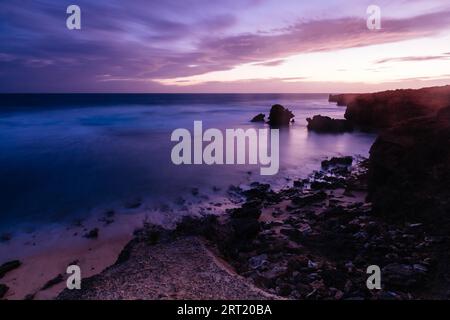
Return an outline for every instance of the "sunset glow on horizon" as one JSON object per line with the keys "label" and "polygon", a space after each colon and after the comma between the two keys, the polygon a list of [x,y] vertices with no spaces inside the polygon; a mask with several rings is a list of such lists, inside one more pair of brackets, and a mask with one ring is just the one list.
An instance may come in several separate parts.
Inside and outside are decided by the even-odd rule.
{"label": "sunset glow on horizon", "polygon": [[417,87],[450,84],[450,4],[446,1],[380,1],[376,3],[381,9],[382,30],[369,30],[366,25],[366,10],[371,1],[342,1],[332,0],[315,3],[291,0],[280,6],[273,0],[230,1],[217,3],[202,1],[153,1],[151,6],[142,1],[132,1],[125,9],[115,5],[116,1],[78,1],[83,17],[83,29],[74,31],[64,28],[65,6],[54,1],[41,1],[25,1],[23,6],[0,3],[2,22],[0,57],[1,70],[0,83],[2,92],[356,92]]}

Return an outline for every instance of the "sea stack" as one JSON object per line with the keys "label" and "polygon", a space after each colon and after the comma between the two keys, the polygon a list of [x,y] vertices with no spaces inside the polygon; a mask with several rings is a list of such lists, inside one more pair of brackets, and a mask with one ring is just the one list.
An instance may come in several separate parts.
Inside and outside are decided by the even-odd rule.
{"label": "sea stack", "polygon": [[269,120],[268,122],[271,127],[284,127],[289,126],[292,121],[293,123],[293,119],[295,115],[288,109],[279,104],[274,104],[276,105],[273,105],[270,111]]}

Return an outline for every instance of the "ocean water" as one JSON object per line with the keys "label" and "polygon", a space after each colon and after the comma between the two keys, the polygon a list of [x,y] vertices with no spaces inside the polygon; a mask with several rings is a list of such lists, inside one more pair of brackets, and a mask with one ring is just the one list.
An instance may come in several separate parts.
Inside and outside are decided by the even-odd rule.
{"label": "ocean water", "polygon": [[[56,223],[85,217],[98,208],[118,210],[138,201],[143,203],[141,207],[148,211],[164,209],[170,214],[177,215],[181,209],[189,211],[189,204],[196,198],[207,200],[217,194],[225,195],[229,185],[245,185],[253,181],[269,182],[278,187],[291,184],[293,179],[305,176],[320,166],[320,161],[327,157],[342,155],[367,155],[375,135],[359,132],[340,134],[319,134],[308,132],[306,128],[306,118],[317,114],[328,115],[335,118],[342,118],[346,109],[327,102],[327,94],[294,94],[276,95],[272,94],[156,95],[123,95],[84,97],[69,95],[54,99],[46,96],[29,98],[14,101],[14,96],[6,99],[12,106],[0,106],[0,231],[11,230],[20,226]],[[194,120],[203,120],[203,128],[265,128],[265,124],[248,122],[252,117],[261,112],[268,115],[271,105],[279,103],[291,109],[296,116],[295,122],[291,127],[280,132],[280,171],[276,176],[259,176],[259,165],[205,165],[175,166],[170,159],[171,148],[176,144],[170,141],[171,132],[177,128],[185,128],[192,131]]]}

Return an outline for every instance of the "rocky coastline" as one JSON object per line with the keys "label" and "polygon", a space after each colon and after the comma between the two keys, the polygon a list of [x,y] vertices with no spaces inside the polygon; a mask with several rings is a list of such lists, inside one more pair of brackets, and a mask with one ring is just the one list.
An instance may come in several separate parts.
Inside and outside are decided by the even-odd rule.
{"label": "rocky coastline", "polygon": [[[450,299],[450,279],[448,275],[450,264],[449,244],[450,180],[450,86],[413,90],[397,90],[370,94],[330,95],[330,101],[347,106],[345,119],[322,119],[321,115],[310,119],[308,129],[321,133],[328,132],[335,134],[356,129],[377,130],[378,138],[371,148],[369,159],[343,157],[322,160],[322,168],[304,179],[294,181],[293,186],[274,192],[270,184],[252,183],[248,191],[230,185],[230,192],[244,199],[237,208],[228,209],[221,215],[186,216],[172,230],[148,223],[135,232],[133,240],[127,244],[114,264],[99,274],[84,280],[82,290],[64,290],[57,299],[279,299],[348,300],[379,299],[383,300]],[[290,110],[275,104],[269,117],[269,124],[275,127],[290,125],[293,116]],[[382,290],[367,290],[367,266],[378,265],[382,272]],[[263,113],[251,120],[259,123],[266,120]],[[317,122],[323,129],[317,131]]]}
{"label": "rocky coastline", "polygon": [[[186,217],[172,230],[149,224],[135,234],[134,240],[127,245],[115,264],[97,276],[86,280],[82,290],[64,290],[57,299],[112,299],[121,298],[156,299],[200,298],[231,299],[342,299],[405,299],[426,298],[434,288],[428,285],[436,269],[436,253],[444,240],[429,233],[421,222],[390,223],[372,214],[372,204],[364,201],[367,194],[368,160],[348,157],[327,159],[322,162],[322,170],[315,172],[305,179],[295,181],[293,187],[274,192],[268,184],[254,183],[249,191],[234,187],[232,192],[238,192],[246,199],[239,208],[229,209],[223,216],[209,215],[201,217]],[[170,252],[182,244],[184,254],[192,246],[198,247],[188,269],[207,270],[202,273],[205,281],[197,279],[197,274],[190,277],[171,270],[178,261],[183,265],[184,258]],[[381,265],[383,274],[383,290],[367,290],[366,285],[366,268],[372,264]],[[214,277],[211,265],[227,266],[234,278],[225,284],[222,276]],[[167,258],[171,260],[163,270],[156,270],[141,276],[143,266],[164,263]],[[218,260],[203,261],[204,257],[196,254],[203,251],[211,253]],[[209,285],[209,296],[204,293],[205,282],[215,281],[214,286]],[[246,287],[248,295],[242,296],[236,288]],[[152,291],[143,289],[152,282]],[[173,289],[167,289],[167,282],[172,283]]]}
{"label": "rocky coastline", "polygon": [[368,197],[373,204],[375,213],[388,219],[397,220],[417,219],[426,222],[432,225],[438,223],[438,228],[446,232],[449,218],[450,206],[448,199],[450,198],[450,151],[448,147],[450,143],[450,86],[425,88],[416,90],[395,90],[371,94],[351,95],[342,97],[348,104],[345,115],[346,120],[351,122],[354,126],[378,131],[379,135],[370,150],[369,164]]}
{"label": "rocky coastline", "polygon": [[[177,241],[191,237],[202,239],[208,248],[249,284],[277,298],[298,299],[396,299],[448,299],[450,295],[450,280],[447,275],[450,264],[448,231],[450,152],[449,126],[450,86],[417,90],[400,90],[371,94],[330,96],[330,100],[347,106],[346,119],[352,126],[379,131],[379,136],[371,149],[369,159],[355,159],[348,157],[328,159],[322,162],[322,170],[313,173],[307,179],[295,181],[293,187],[274,192],[269,185],[254,183],[250,190],[232,189],[245,197],[245,201],[239,208],[228,210],[223,216],[188,217],[179,223],[175,230],[167,230],[154,226],[148,226],[139,232],[133,242],[125,248],[114,268],[118,268],[132,253],[137,244],[147,243],[146,251],[161,242]],[[366,267],[377,264],[382,270],[382,290],[368,290],[366,286]],[[60,295],[61,299],[75,299],[94,298],[101,284],[94,280],[88,287],[76,293],[66,290]],[[264,121],[262,114],[256,120]]]}

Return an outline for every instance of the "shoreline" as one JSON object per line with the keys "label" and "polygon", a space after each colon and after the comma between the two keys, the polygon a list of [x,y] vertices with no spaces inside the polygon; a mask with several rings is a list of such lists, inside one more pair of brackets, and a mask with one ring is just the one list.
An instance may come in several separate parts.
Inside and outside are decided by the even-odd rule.
{"label": "shoreline", "polygon": [[[66,270],[68,265],[77,264],[82,268],[82,277],[88,277],[100,272],[116,261],[117,257],[123,248],[133,237],[133,232],[138,228],[142,227],[142,222],[144,218],[142,214],[136,214],[132,216],[117,215],[112,218],[114,222],[99,221],[97,216],[91,217],[78,225],[66,226],[62,225],[46,227],[30,234],[25,233],[17,236],[5,243],[0,244],[0,248],[7,259],[3,262],[16,260],[21,262],[19,267],[7,273],[4,277],[0,279],[0,283],[7,285],[9,289],[3,299],[54,299],[60,291],[64,289],[67,277]],[[91,232],[97,228],[97,236],[93,237]]]}
{"label": "shoreline", "polygon": [[[434,264],[433,250],[439,242],[428,234],[421,223],[390,224],[371,214],[371,204],[363,202],[367,193],[366,177],[367,171],[359,164],[355,166],[342,165],[349,158],[332,158],[330,167],[314,173],[307,179],[297,181],[296,186],[275,192],[270,189],[270,185],[255,183],[252,189],[243,191],[248,200],[240,207],[230,210],[223,216],[186,217],[172,231],[149,223],[138,232],[121,253],[117,262],[96,276],[86,279],[81,290],[64,290],[57,299],[255,299],[254,290],[260,290],[274,299],[396,299],[414,299],[427,297],[432,294],[426,283],[433,276]],[[367,277],[364,269],[378,260],[385,274],[383,290],[370,291],[365,287]],[[225,265],[235,278],[224,281],[222,277],[214,277]],[[245,298],[235,286],[251,287],[251,294]],[[211,281],[220,289],[212,289]],[[442,292],[432,296],[442,298]]]}
{"label": "shoreline", "polygon": [[54,299],[64,289],[67,278],[66,270],[68,265],[75,264],[80,266],[82,273],[82,278],[88,278],[98,274],[115,263],[123,249],[145,225],[150,223],[170,230],[174,228],[179,220],[187,215],[200,216],[207,214],[220,215],[244,200],[231,188],[227,192],[227,196],[215,194],[213,198],[204,195],[196,189],[191,191],[192,198],[185,204],[173,204],[187,207],[180,216],[173,216],[163,210],[152,210],[143,204],[129,210],[125,204],[125,210],[99,209],[86,219],[76,219],[69,223],[57,223],[45,226],[29,232],[23,231],[18,232],[12,237],[0,243],[0,265],[18,261],[20,266],[6,273],[0,280],[0,285],[6,285],[8,289],[0,299],[27,300]]}
{"label": "shoreline", "polygon": [[[250,288],[251,296],[290,299],[380,299],[384,300],[447,299],[450,295],[447,273],[450,262],[448,251],[448,190],[450,154],[447,147],[450,142],[450,109],[441,103],[450,92],[449,87],[421,89],[420,93],[441,91],[440,103],[430,109],[425,98],[418,107],[424,114],[419,117],[403,116],[404,101],[410,101],[416,93],[402,90],[351,96],[345,120],[317,116],[310,120],[310,131],[339,132],[350,130],[348,125],[379,131],[378,137],[371,148],[369,159],[354,164],[352,156],[322,160],[322,168],[306,178],[293,181],[293,186],[274,190],[274,185],[257,182],[250,183],[250,188],[232,187],[232,194],[245,200],[235,207],[219,206],[220,215],[212,215],[205,211],[198,215],[187,215],[178,223],[168,228],[144,219],[142,228],[134,225],[128,237],[109,238],[118,245],[109,251],[101,240],[83,239],[80,248],[94,251],[85,244],[98,241],[97,255],[104,251],[103,265],[90,266],[92,273],[84,273],[82,290],[64,290],[57,299],[243,299],[242,290]],[[370,291],[366,287],[367,267],[378,265],[383,275],[383,290]],[[54,291],[46,296],[44,292],[26,298],[54,298],[58,290],[64,287],[63,276],[46,281]],[[27,269],[17,265],[0,282],[14,281],[14,276]],[[6,292],[5,299],[25,294],[18,287]],[[98,230],[85,228],[87,238],[98,238]],[[217,291],[210,285],[216,281],[221,287]],[[386,116],[386,105],[394,111]]]}
{"label": "shoreline", "polygon": [[[176,225],[167,224],[163,222],[164,218],[149,215],[141,212],[130,215],[116,214],[110,217],[106,214],[93,216],[86,220],[70,226],[49,227],[29,234],[24,233],[11,239],[8,243],[0,244],[2,250],[13,252],[20,252],[20,254],[9,253],[5,262],[17,259],[21,261],[20,267],[7,273],[0,281],[1,284],[6,284],[9,288],[3,299],[54,299],[63,291],[67,277],[65,270],[70,263],[77,262],[81,268],[83,279],[98,275],[114,265],[126,246],[136,238],[135,234],[139,230],[145,229],[144,225],[149,225],[162,227],[166,230],[173,230]],[[222,219],[229,214],[225,213],[238,205],[230,206],[237,198],[244,199],[247,192],[252,192],[252,183],[248,188],[241,189],[238,185],[231,189],[234,200],[227,203],[223,202],[219,208],[222,213],[216,215]],[[216,264],[229,265],[217,252],[213,257]],[[98,236],[91,238],[86,237],[93,230],[98,228]],[[202,210],[203,216],[209,217],[207,210]],[[47,284],[55,281],[49,288],[42,290]],[[199,217],[187,215],[186,217],[199,219]],[[258,182],[254,182],[253,185],[263,185]],[[216,248],[209,247],[213,253]],[[57,281],[58,275],[63,275]]]}

